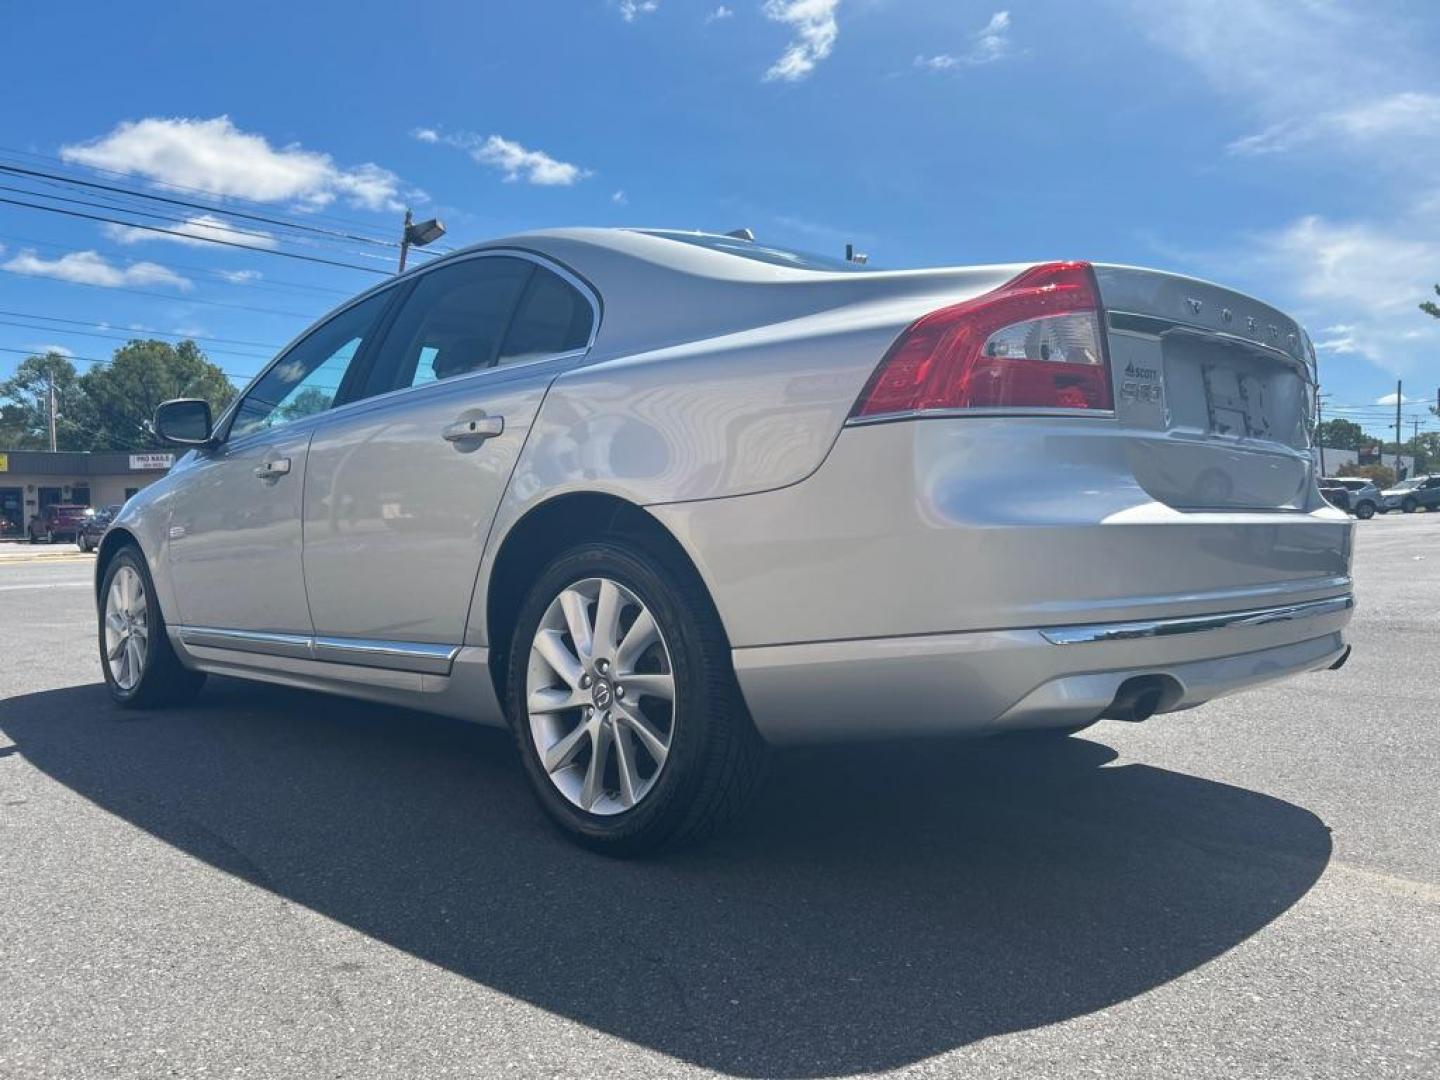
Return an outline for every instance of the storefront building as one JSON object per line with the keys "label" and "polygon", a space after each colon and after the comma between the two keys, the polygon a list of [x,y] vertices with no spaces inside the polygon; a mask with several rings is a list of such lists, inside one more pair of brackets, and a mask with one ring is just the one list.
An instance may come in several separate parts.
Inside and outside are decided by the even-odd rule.
{"label": "storefront building", "polygon": [[120,503],[165,474],[174,463],[174,453],[7,451],[0,450],[0,535],[15,536],[22,534],[30,520],[51,504],[76,504],[98,507]]}

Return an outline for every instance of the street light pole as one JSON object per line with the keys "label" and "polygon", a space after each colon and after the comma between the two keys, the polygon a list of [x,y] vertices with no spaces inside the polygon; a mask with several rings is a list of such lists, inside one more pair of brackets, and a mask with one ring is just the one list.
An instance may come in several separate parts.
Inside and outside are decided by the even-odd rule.
{"label": "street light pole", "polygon": [[406,208],[402,232],[402,239],[400,247],[399,262],[397,273],[401,273],[405,271],[410,240],[410,232],[413,222],[413,215],[411,210]]}
{"label": "street light pole", "polygon": [[403,273],[406,267],[408,252],[411,246],[422,247],[443,236],[446,230],[442,222],[436,219],[430,219],[418,223],[414,222],[412,212],[408,207],[405,212],[397,273]]}

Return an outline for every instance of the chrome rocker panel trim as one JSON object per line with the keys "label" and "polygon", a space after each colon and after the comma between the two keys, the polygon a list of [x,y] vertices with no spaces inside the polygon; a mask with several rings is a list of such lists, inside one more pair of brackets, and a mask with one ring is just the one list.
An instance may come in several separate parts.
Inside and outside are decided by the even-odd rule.
{"label": "chrome rocker panel trim", "polygon": [[448,675],[461,646],[287,634],[180,625],[176,630],[183,645],[387,669],[425,674]]}
{"label": "chrome rocker panel trim", "polygon": [[1289,605],[1224,614],[1117,623],[1095,624],[1042,629],[1039,634],[1054,645],[1066,645],[1163,637],[1207,632],[1239,627],[1251,627],[1318,617],[1353,609],[1353,596],[1347,595]]}

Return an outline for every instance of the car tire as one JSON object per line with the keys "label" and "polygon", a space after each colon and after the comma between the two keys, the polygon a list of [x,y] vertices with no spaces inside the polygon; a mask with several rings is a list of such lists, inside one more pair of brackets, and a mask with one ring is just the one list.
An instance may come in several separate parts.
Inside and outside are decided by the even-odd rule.
{"label": "car tire", "polygon": [[[708,593],[692,569],[673,556],[634,542],[607,541],[582,544],[561,554],[538,576],[522,605],[508,656],[506,690],[507,710],[529,781],[546,815],[569,838],[590,849],[612,856],[628,856],[698,844],[738,817],[760,785],[767,751],[746,710],[732,668],[728,643]],[[667,685],[669,703],[647,688]],[[590,650],[576,645],[575,619]]]}
{"label": "car tire", "polygon": [[151,708],[182,703],[193,699],[205,682],[205,674],[184,668],[169,641],[160,607],[145,561],[138,548],[129,543],[120,549],[107,566],[99,594],[98,642],[102,669],[112,700],[123,709]]}
{"label": "car tire", "polygon": [[1371,502],[1367,501],[1363,501],[1355,508],[1355,516],[1361,520],[1367,520],[1373,517],[1376,512],[1376,506]]}
{"label": "car tire", "polygon": [[1402,502],[1401,507],[1402,511],[1407,514],[1412,514],[1417,510],[1418,504],[1414,498],[1407,498]]}

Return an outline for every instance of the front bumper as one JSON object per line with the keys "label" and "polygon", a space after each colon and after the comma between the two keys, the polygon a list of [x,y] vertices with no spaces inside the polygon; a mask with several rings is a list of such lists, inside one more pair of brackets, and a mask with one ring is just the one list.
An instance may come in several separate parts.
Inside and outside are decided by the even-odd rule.
{"label": "front bumper", "polygon": [[1006,730],[1076,726],[1100,718],[1127,679],[1162,675],[1174,689],[1159,711],[1173,711],[1300,673],[1331,667],[1347,653],[1342,631],[1351,617],[1353,601],[1349,593],[1315,601],[1213,615],[1132,622],[822,642],[734,649],[734,669],[760,733],[773,743],[820,742],[951,733],[981,735]]}

